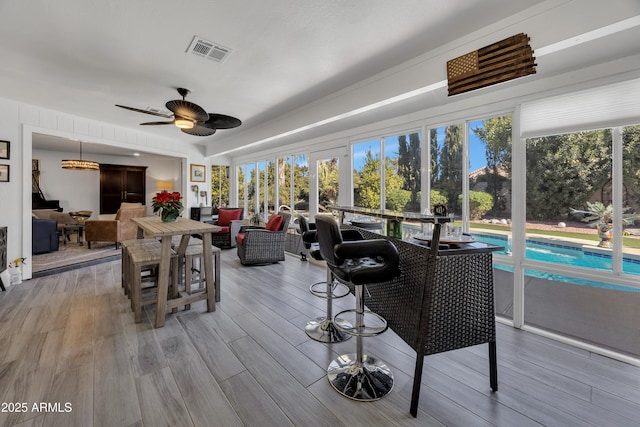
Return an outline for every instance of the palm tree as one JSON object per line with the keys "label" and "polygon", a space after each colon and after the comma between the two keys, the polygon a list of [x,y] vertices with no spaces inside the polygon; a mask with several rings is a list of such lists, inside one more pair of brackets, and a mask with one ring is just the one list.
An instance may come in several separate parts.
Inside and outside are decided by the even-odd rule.
{"label": "palm tree", "polygon": [[[597,228],[598,232],[598,236],[602,239],[598,245],[599,247],[610,248],[612,247],[612,235],[611,231],[612,227],[613,212],[613,208],[611,204],[605,207],[602,202],[595,202],[593,203],[587,202],[588,211],[578,210],[571,208],[571,213],[580,213],[588,215],[581,220],[584,222],[588,222],[590,227]],[[622,222],[623,226],[632,225],[636,219],[640,219],[640,214],[624,214],[624,212],[632,208],[623,208]]]}
{"label": "palm tree", "polygon": [[[608,224],[612,222],[613,216],[613,208],[611,204],[605,207],[602,202],[595,202],[593,203],[587,202],[588,210],[586,211],[582,210],[578,210],[571,208],[571,213],[581,213],[587,215],[581,221],[586,222],[592,227],[595,228],[600,224]],[[633,225],[634,221],[640,219],[640,214],[635,213],[631,214],[625,214],[624,212],[629,211],[630,207],[623,208],[622,223],[624,226]]]}

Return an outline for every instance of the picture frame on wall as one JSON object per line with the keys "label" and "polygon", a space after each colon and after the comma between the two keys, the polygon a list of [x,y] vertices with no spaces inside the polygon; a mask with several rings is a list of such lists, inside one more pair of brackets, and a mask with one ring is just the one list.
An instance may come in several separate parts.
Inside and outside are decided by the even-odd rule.
{"label": "picture frame on wall", "polygon": [[9,176],[10,170],[10,166],[8,165],[0,165],[0,182],[9,182],[10,180],[10,174]]}
{"label": "picture frame on wall", "polygon": [[190,167],[190,181],[195,182],[204,182],[206,181],[205,172],[205,165],[191,164]]}
{"label": "picture frame on wall", "polygon": [[10,159],[10,142],[8,141],[4,141],[0,140],[0,159]]}

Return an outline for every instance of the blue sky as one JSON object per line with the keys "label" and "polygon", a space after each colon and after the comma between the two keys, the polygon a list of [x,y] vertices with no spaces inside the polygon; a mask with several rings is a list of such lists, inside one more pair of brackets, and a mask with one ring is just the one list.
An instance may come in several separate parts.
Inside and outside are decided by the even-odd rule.
{"label": "blue sky", "polygon": [[[484,143],[476,136],[474,132],[470,131],[469,136],[470,139],[469,144],[470,172],[486,166],[485,149]],[[356,169],[362,168],[367,150],[374,152],[379,152],[380,148],[379,138],[354,145],[354,164]],[[388,153],[397,153],[398,149],[398,141],[397,137],[385,138],[385,148]],[[441,146],[444,140],[444,134],[445,128],[444,126],[437,129],[437,137],[439,146]],[[482,127],[484,122],[483,120],[478,120],[470,123],[470,129]]]}

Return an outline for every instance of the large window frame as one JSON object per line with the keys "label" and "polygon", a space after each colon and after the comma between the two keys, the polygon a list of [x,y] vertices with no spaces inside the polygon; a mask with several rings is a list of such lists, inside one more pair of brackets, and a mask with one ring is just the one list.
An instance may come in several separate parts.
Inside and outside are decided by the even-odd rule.
{"label": "large window frame", "polygon": [[[308,153],[283,154],[248,162],[239,163],[235,165],[237,187],[233,199],[238,201],[239,206],[244,207],[246,218],[257,213],[266,219],[270,215],[281,208],[290,209],[292,213],[296,213],[296,205],[300,206],[304,204],[305,200],[296,200],[296,195],[304,195],[305,189],[307,196],[306,202],[308,205]],[[286,191],[288,195],[289,204],[283,202],[281,198],[281,191]],[[307,181],[306,188],[296,188],[296,178],[298,178],[298,186],[304,187],[304,179]],[[288,177],[280,177],[281,167],[284,174],[288,168]],[[241,175],[245,178],[242,184],[237,181]],[[286,190],[280,188],[288,183],[290,188]],[[241,192],[244,197],[240,197]]]}
{"label": "large window frame", "polygon": [[[569,98],[557,91],[553,94],[536,94],[524,101],[509,100],[495,103],[490,106],[475,106],[467,110],[442,114],[435,120],[412,121],[408,126],[398,125],[368,133],[358,133],[339,141],[335,140],[329,144],[333,148],[345,147],[352,154],[349,160],[351,181],[348,187],[340,190],[350,196],[349,204],[354,204],[353,193],[354,154],[352,145],[364,141],[379,140],[381,146],[380,159],[386,159],[384,137],[414,130],[421,132],[421,187],[420,207],[423,212],[428,211],[431,204],[430,195],[430,178],[433,173],[429,145],[431,130],[452,123],[464,123],[463,165],[462,176],[469,177],[469,124],[475,121],[508,114],[512,116],[512,122],[511,221],[511,237],[508,242],[509,254],[494,254],[494,262],[508,265],[513,271],[506,279],[513,291],[513,315],[511,319],[499,318],[502,322],[538,333],[622,360],[630,360],[626,356],[600,348],[595,344],[582,343],[545,331],[540,331],[524,324],[524,270],[528,268],[551,272],[567,273],[584,279],[603,278],[613,283],[640,289],[636,277],[625,273],[621,267],[623,250],[621,242],[615,243],[612,252],[614,265],[611,272],[592,272],[588,270],[574,270],[565,266],[555,266],[525,258],[526,218],[525,204],[526,186],[526,138],[536,136],[537,126],[543,125],[548,118],[557,118],[556,124],[544,129],[537,136],[549,134],[549,129],[557,130],[554,126],[562,127],[569,123],[572,131],[586,130],[589,117],[596,117],[603,121],[591,125],[600,128],[613,128],[613,165],[614,171],[611,181],[611,198],[614,204],[622,203],[624,188],[623,178],[616,172],[624,160],[621,152],[621,127],[637,124],[637,116],[630,113],[628,108],[620,113],[621,103],[611,102],[611,98],[624,97],[633,92],[628,86],[640,86],[640,79],[633,81],[593,87],[591,96],[595,101],[591,103],[578,92],[572,92]],[[469,222],[469,201],[470,181],[463,178],[461,220],[467,231]],[[381,200],[385,200],[385,170],[381,166],[379,179]],[[583,114],[587,121],[572,116],[580,116],[585,109],[597,110],[598,114]],[[614,220],[614,233],[620,233],[620,217]],[[558,104],[557,112],[549,112],[553,104]],[[640,359],[633,359],[636,363],[640,363]]]}

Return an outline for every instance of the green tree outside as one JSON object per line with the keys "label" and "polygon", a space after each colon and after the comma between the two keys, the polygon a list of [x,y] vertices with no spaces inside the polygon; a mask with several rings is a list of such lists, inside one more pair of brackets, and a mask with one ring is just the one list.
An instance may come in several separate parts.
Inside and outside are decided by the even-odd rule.
{"label": "green tree outside", "polygon": [[224,207],[229,205],[229,184],[228,167],[223,165],[215,165],[211,167],[211,205],[213,206]]}
{"label": "green tree outside", "polygon": [[[508,115],[489,119],[483,121],[483,126],[472,130],[480,139],[485,145],[486,166],[484,177],[487,182],[486,191],[491,194],[496,205],[497,210],[501,211],[510,210],[502,196],[502,190],[505,185],[505,180],[507,183],[506,187],[510,190],[512,186],[508,183],[511,181],[512,161],[512,117]],[[500,169],[504,171],[505,177],[500,174]]]}
{"label": "green tree outside", "polygon": [[[400,135],[398,138],[399,147],[398,160],[398,173],[404,180],[403,189],[409,191],[410,196],[409,200],[404,205],[404,209],[419,212],[420,210],[420,201],[419,197],[421,181],[421,157],[420,138],[418,133],[413,133],[409,135],[408,143],[406,135]],[[401,203],[398,201],[392,202],[397,205]],[[393,197],[396,198],[395,194]]]}
{"label": "green tree outside", "polygon": [[[354,201],[357,206],[371,208],[379,209],[381,205],[381,200],[380,179],[381,181],[380,168],[381,162],[378,153],[374,156],[370,150],[367,150],[364,163],[361,171],[354,171]],[[411,192],[403,189],[404,179],[398,172],[398,162],[388,158],[385,163],[385,191],[387,198],[385,208],[396,210],[403,210],[411,197]]]}

